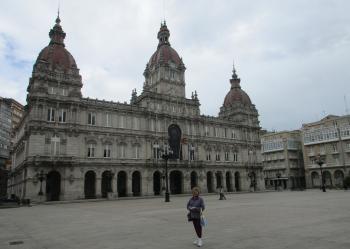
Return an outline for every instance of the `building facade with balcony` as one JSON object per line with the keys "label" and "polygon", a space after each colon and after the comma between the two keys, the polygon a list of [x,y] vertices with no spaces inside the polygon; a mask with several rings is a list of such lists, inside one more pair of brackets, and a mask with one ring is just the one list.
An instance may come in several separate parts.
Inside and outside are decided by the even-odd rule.
{"label": "building facade with balcony", "polygon": [[322,161],[323,177],[326,187],[331,188],[343,188],[343,180],[345,176],[349,176],[350,168],[350,115],[341,116],[329,115],[319,121],[302,125],[302,129],[303,147],[303,151],[305,166],[306,183],[308,188],[319,188],[321,185],[321,173],[320,166],[316,163],[319,157]]}
{"label": "building facade with balcony", "polygon": [[305,188],[305,180],[303,159],[301,141],[301,132],[297,130],[295,131],[269,132],[261,136],[263,169],[265,181],[265,187],[268,189],[282,190],[283,189],[301,189]]}
{"label": "building facade with balcony", "polygon": [[169,160],[169,186],[172,194],[190,193],[192,186],[199,186],[203,192],[212,192],[221,186],[227,191],[237,191],[248,190],[253,182],[255,189],[264,189],[260,151],[260,146],[258,113],[247,94],[241,89],[240,82],[235,70],[230,81],[231,86],[217,117],[201,115],[198,95],[195,91],[190,98],[186,98],[185,87],[185,66],[182,59],[171,46],[169,40],[170,33],[164,21],[158,33],[158,47],[149,60],[144,71],[145,81],[140,95],[133,89],[130,103],[122,103],[81,97],[82,79],[75,60],[65,47],[64,40],[66,35],[62,28],[58,17],[54,26],[49,33],[51,43],[40,52],[34,65],[28,88],[27,105],[25,115],[17,130],[12,161],[14,165],[11,172],[10,191],[18,196],[38,201],[71,200],[75,199],[109,197],[114,198],[127,196],[160,195],[164,189],[164,161],[161,155],[168,150],[168,127],[173,124],[180,128],[182,134],[179,160]]}
{"label": "building facade with balcony", "polygon": [[10,158],[10,154],[13,142],[13,136],[14,128],[19,124],[23,110],[23,106],[16,101],[10,98],[6,98],[0,97],[0,197],[6,196],[7,192],[7,180],[9,168],[11,164]]}

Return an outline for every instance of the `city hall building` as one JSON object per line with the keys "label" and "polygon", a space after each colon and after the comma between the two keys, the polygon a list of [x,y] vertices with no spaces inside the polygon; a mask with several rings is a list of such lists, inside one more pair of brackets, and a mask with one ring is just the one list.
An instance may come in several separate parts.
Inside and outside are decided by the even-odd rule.
{"label": "city hall building", "polygon": [[180,128],[182,134],[179,160],[168,160],[169,185],[171,194],[190,193],[192,186],[199,186],[203,192],[213,192],[221,187],[228,191],[264,190],[264,180],[261,163],[258,112],[248,96],[241,88],[239,79],[234,68],[226,96],[217,117],[200,115],[200,102],[195,91],[189,99],[185,93],[185,65],[182,59],[170,44],[169,39],[170,34],[165,22],[161,24],[157,37],[159,41],[156,50],[149,60],[143,73],[145,80],[140,95],[133,89],[130,103],[122,103],[88,98],[81,96],[82,78],[75,60],[65,47],[64,41],[66,34],[62,29],[58,16],[55,25],[49,32],[50,42],[39,54],[35,63],[28,87],[27,103],[24,116],[16,132],[16,138],[12,155],[12,166],[9,184],[9,193],[36,201],[71,200],[89,198],[115,198],[131,196],[163,195],[165,183],[165,162],[161,155],[168,152],[168,127],[173,124]]}

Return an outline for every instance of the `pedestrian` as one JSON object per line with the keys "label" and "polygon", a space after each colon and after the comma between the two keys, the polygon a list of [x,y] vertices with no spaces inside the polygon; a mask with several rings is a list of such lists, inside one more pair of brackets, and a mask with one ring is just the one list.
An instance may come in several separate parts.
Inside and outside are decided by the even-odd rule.
{"label": "pedestrian", "polygon": [[226,198],[224,194],[224,191],[222,187],[220,187],[219,192],[219,200],[226,200]]}
{"label": "pedestrian", "polygon": [[200,196],[199,198],[200,190],[197,186],[192,189],[192,195],[193,195],[190,199],[187,204],[187,208],[189,212],[188,217],[188,221],[192,221],[197,237],[197,239],[192,243],[200,247],[203,245],[202,236],[201,213],[204,211],[205,207],[203,199]]}

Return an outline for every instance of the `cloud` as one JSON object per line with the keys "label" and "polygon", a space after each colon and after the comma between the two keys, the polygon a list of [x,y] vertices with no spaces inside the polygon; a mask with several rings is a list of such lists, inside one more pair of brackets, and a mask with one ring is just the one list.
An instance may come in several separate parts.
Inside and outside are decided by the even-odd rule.
{"label": "cloud", "polygon": [[[345,114],[344,96],[350,92],[350,72],[347,67],[350,63],[350,17],[347,12],[350,7],[350,2],[343,0],[334,1],[316,0],[305,1],[301,0],[279,1],[275,0],[249,1],[214,1],[204,0],[182,1],[169,0],[164,2],[165,9],[160,1],[153,0],[137,1],[77,1],[61,1],[61,23],[67,35],[65,41],[67,48],[74,56],[83,78],[83,96],[124,102],[130,100],[131,90],[137,87],[139,94],[142,89],[144,79],[142,74],[147,62],[155,50],[158,42],[156,38],[160,23],[165,16],[171,33],[170,42],[183,59],[186,66],[186,91],[188,98],[193,90],[197,90],[201,104],[201,112],[208,115],[217,115],[230,86],[229,81],[234,59],[243,90],[247,92],[259,111],[261,124],[264,128],[282,130],[299,128],[303,122],[309,122],[321,118],[325,114]],[[26,89],[33,65],[38,54],[49,42],[48,32],[52,27],[56,17],[57,5],[56,1],[35,0],[31,1],[15,0],[2,3],[0,13],[0,95],[15,98],[24,104],[26,95]]]}

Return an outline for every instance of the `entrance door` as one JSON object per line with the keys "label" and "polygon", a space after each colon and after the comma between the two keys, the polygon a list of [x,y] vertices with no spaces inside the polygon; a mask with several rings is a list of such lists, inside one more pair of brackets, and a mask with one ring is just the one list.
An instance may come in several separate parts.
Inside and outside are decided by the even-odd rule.
{"label": "entrance door", "polygon": [[236,191],[240,191],[241,190],[240,185],[240,173],[239,172],[235,172],[234,176],[235,174],[235,187]]}
{"label": "entrance door", "polygon": [[117,183],[118,197],[126,197],[127,195],[127,176],[126,172],[122,171],[121,170],[118,174],[117,179]]}
{"label": "entrance door", "polygon": [[217,181],[216,187],[217,189],[223,187],[222,184],[222,172],[218,171],[217,173],[216,171],[216,183]]}
{"label": "entrance door", "polygon": [[232,192],[232,187],[231,178],[231,174],[230,172],[226,172],[226,188],[228,192]]}
{"label": "entrance door", "polygon": [[155,171],[157,172],[154,172],[153,177],[153,187],[154,195],[160,195],[161,187],[161,173],[159,171]]}
{"label": "entrance door", "polygon": [[132,178],[132,188],[133,196],[140,196],[141,194],[141,175],[139,171],[135,171],[134,173],[133,171]]}
{"label": "entrance door", "polygon": [[182,192],[182,173],[179,171],[172,171],[170,174],[170,188],[171,194],[181,194]]}
{"label": "entrance door", "polygon": [[191,174],[191,189],[197,186],[198,183],[197,182],[198,176],[197,178],[197,173],[194,171],[192,171]]}
{"label": "entrance door", "polygon": [[109,171],[104,171],[102,175],[101,188],[102,199],[103,198],[107,198],[107,194],[108,192],[112,192],[112,173]]}
{"label": "entrance door", "polygon": [[55,171],[52,171],[48,173],[46,181],[46,189],[47,201],[57,201],[59,200],[60,192],[61,177],[59,172]]}
{"label": "entrance door", "polygon": [[88,199],[92,199],[96,198],[96,175],[94,171],[88,171],[87,173],[86,171],[84,182],[84,188],[85,198]]}
{"label": "entrance door", "polygon": [[213,179],[212,172],[207,172],[207,185],[208,193],[212,193],[213,191]]}

